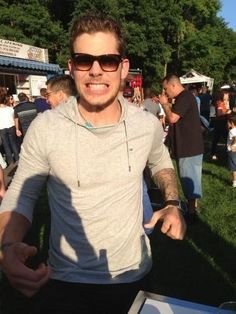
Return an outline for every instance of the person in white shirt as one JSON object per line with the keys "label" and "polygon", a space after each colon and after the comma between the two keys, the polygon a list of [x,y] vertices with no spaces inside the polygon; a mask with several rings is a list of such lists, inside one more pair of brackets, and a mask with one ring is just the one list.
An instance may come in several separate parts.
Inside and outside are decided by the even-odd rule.
{"label": "person in white shirt", "polygon": [[227,139],[227,143],[228,161],[228,165],[229,169],[232,173],[232,186],[235,187],[236,187],[236,114],[231,114],[233,115],[230,115],[227,122],[229,130]]}
{"label": "person in white shirt", "polygon": [[19,159],[19,151],[16,138],[16,131],[14,119],[14,108],[10,107],[5,104],[7,93],[7,89],[4,87],[0,87],[0,135],[2,140],[2,144],[5,152],[7,164],[9,165],[13,163]]}

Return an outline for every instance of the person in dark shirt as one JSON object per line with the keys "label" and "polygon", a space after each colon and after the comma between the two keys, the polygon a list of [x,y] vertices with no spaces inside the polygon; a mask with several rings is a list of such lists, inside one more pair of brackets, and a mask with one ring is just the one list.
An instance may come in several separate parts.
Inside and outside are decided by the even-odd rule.
{"label": "person in dark shirt", "polygon": [[16,135],[19,137],[24,137],[30,124],[37,115],[37,110],[36,105],[32,102],[30,102],[28,97],[25,93],[21,93],[18,95],[19,103],[19,104],[14,107],[14,115],[16,130]]}
{"label": "person in dark shirt", "polygon": [[47,93],[47,89],[45,88],[41,88],[40,91],[40,97],[36,98],[34,102],[36,106],[38,114],[39,113],[41,113],[47,110],[51,109],[51,108],[47,101],[46,97]]}
{"label": "person in dark shirt", "polygon": [[[159,100],[166,114],[166,119],[170,122],[169,132],[171,151],[172,155],[175,159],[177,164],[177,168],[183,192],[188,202],[188,207],[189,213],[193,218],[197,213],[197,199],[201,198],[202,194],[201,175],[202,177],[202,162],[204,147],[198,108],[194,95],[189,91],[185,90],[177,76],[169,73],[163,80],[163,94],[159,95]],[[175,100],[174,101],[173,105],[169,104],[169,99]]]}
{"label": "person in dark shirt", "polygon": [[202,89],[202,93],[199,93],[198,97],[200,98],[200,114],[204,117],[209,121],[210,119],[210,109],[212,98],[208,91],[208,90],[207,86],[203,86]]}

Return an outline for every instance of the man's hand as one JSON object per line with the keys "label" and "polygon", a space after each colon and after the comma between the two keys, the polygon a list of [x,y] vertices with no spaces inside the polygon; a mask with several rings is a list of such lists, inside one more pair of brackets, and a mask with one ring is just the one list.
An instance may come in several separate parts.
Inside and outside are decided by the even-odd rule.
{"label": "man's hand", "polygon": [[17,137],[21,137],[22,136],[22,132],[20,130],[16,130],[16,135]]}
{"label": "man's hand", "polygon": [[35,255],[37,252],[37,247],[31,246],[21,242],[17,242],[4,249],[3,254],[2,268],[4,272],[9,280],[12,286],[18,290],[23,294],[28,297],[32,296],[48,281],[51,271],[49,267],[44,264],[40,264],[38,268],[34,270],[26,266],[25,263],[28,258]]}
{"label": "man's hand", "polygon": [[163,105],[168,104],[168,98],[166,94],[164,93],[163,93],[158,96],[160,104]]}
{"label": "man's hand", "polygon": [[162,232],[173,239],[179,240],[183,240],[186,230],[186,224],[184,219],[180,211],[176,206],[169,205],[164,208],[153,213],[153,214],[152,218],[149,223],[144,225],[145,228],[153,228],[158,221],[163,221],[161,229]]}

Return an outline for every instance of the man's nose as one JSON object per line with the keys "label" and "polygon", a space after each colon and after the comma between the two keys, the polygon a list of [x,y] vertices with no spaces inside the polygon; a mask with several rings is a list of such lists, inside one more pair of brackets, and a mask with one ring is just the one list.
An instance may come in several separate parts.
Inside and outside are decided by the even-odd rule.
{"label": "man's nose", "polygon": [[89,72],[90,75],[100,75],[104,72],[103,71],[98,61],[96,59],[93,63],[93,64]]}

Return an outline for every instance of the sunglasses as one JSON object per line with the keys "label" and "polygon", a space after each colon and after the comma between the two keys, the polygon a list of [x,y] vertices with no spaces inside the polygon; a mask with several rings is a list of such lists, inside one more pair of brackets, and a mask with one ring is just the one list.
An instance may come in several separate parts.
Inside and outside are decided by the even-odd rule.
{"label": "sunglasses", "polygon": [[45,94],[46,99],[47,98],[53,93],[58,92],[56,91],[52,91],[50,92],[46,92]]}
{"label": "sunglasses", "polygon": [[72,56],[72,60],[76,69],[76,70],[83,71],[88,71],[92,68],[94,61],[97,61],[104,72],[114,72],[118,70],[119,65],[123,59],[122,59],[121,55],[115,54],[108,54],[97,56],[81,53],[73,53]]}

